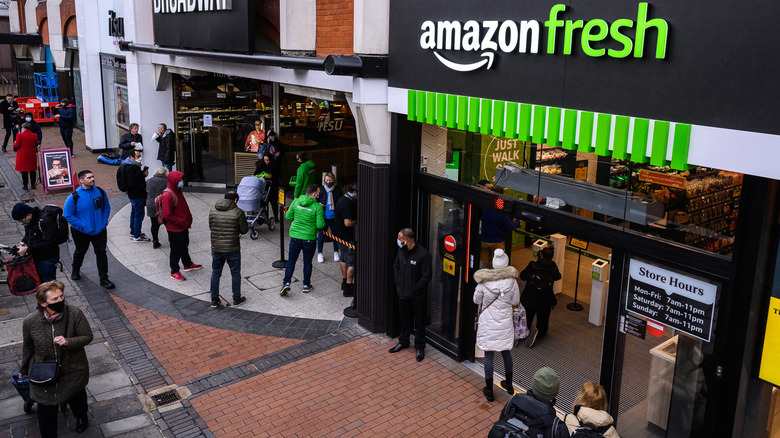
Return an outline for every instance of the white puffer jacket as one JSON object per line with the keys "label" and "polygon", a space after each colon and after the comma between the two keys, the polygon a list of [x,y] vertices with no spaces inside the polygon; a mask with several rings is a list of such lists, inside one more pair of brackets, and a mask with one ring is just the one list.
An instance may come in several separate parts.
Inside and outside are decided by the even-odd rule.
{"label": "white puffer jacket", "polygon": [[564,417],[564,421],[568,428],[571,435],[579,427],[581,423],[585,425],[598,428],[610,425],[610,427],[602,434],[607,438],[620,438],[616,430],[612,425],[613,419],[610,414],[604,411],[594,409],[586,407],[580,407],[580,408],[576,415],[568,414]]}
{"label": "white puffer jacket", "polygon": [[501,351],[510,350],[514,343],[514,332],[512,316],[512,306],[519,304],[520,294],[516,279],[519,275],[517,270],[512,265],[504,268],[494,269],[482,269],[475,272],[474,277],[478,285],[475,291],[473,300],[475,304],[482,306],[482,312],[479,318],[476,343],[479,348],[485,351]]}

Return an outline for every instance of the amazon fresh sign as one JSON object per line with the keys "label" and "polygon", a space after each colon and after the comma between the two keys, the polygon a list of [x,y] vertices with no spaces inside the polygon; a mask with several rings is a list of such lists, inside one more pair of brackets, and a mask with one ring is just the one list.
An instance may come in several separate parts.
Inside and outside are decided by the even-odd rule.
{"label": "amazon fresh sign", "polygon": [[[506,21],[488,20],[480,22],[471,19],[463,23],[456,21],[424,21],[421,26],[420,47],[425,50],[432,50],[436,58],[449,69],[463,72],[476,70],[485,66],[488,70],[492,67],[496,52],[532,54],[538,53],[571,55],[576,42],[588,57],[644,58],[646,46],[653,49],[653,41],[648,41],[648,30],[654,29],[656,34],[654,49],[648,52],[657,59],[665,59],[669,34],[669,25],[663,18],[650,18],[648,2],[638,3],[636,21],[624,17],[609,23],[603,19],[573,20],[566,19],[566,4],[556,4],[550,9],[548,19],[542,23],[536,20]],[[478,52],[483,59],[471,63],[453,62],[440,51],[453,51]],[[542,41],[542,35],[546,36],[546,45]],[[604,47],[608,42],[611,48]]]}

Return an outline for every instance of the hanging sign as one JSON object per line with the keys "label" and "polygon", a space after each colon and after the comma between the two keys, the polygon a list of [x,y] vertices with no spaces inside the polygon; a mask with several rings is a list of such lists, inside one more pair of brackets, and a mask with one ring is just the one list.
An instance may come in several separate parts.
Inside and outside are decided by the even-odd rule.
{"label": "hanging sign", "polygon": [[776,257],[774,280],[771,293],[769,300],[767,312],[768,312],[764,334],[763,346],[759,369],[759,378],[776,386],[780,385],[780,280],[780,257]]}
{"label": "hanging sign", "polygon": [[718,289],[716,285],[669,270],[633,259],[630,259],[629,276],[626,304],[626,310],[705,341],[709,342],[711,337],[713,313]]}
{"label": "hanging sign", "polygon": [[212,127],[212,115],[210,114],[204,114],[203,117],[203,126],[206,127]]}

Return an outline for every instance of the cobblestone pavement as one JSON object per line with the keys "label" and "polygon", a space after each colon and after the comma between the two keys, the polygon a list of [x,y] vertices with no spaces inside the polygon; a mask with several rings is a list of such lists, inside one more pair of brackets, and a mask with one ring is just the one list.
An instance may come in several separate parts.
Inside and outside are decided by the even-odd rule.
{"label": "cobblestone pavement", "polygon": [[[97,157],[84,149],[83,133],[75,133],[76,152],[73,171],[88,168],[96,173],[96,182],[108,192],[112,207],[112,242],[109,255],[110,277],[118,286],[109,293],[98,286],[93,256],[88,253],[79,282],[69,280],[71,244],[60,249],[65,271],[57,275],[66,285],[67,301],[84,309],[96,336],[88,348],[91,376],[88,388],[91,427],[80,436],[108,437],[369,436],[485,436],[509,396],[496,388],[496,402],[487,404],[481,392],[484,382],[476,372],[428,347],[424,362],[415,362],[413,348],[391,355],[386,351],[395,341],[381,334],[372,334],[331,310],[345,303],[338,291],[338,266],[333,262],[315,265],[315,291],[307,296],[294,292],[288,301],[277,294],[278,274],[263,263],[279,253],[278,235],[265,230],[258,241],[242,240],[248,261],[242,267],[242,291],[249,299],[246,306],[211,309],[206,298],[208,269],[188,273],[188,281],[166,283],[150,273],[155,261],[165,266],[168,258],[150,251],[151,245],[130,243],[123,228],[129,214],[127,198],[115,188],[115,167],[95,163]],[[21,354],[21,320],[35,308],[33,296],[13,297],[3,285],[0,291],[0,372],[8,376],[18,367]],[[8,216],[14,203],[30,195],[21,192],[21,179],[13,169],[14,153],[0,157],[0,178],[7,186],[0,191],[0,243],[14,244],[24,231]],[[38,436],[35,415],[23,413],[23,403],[8,379],[8,385],[0,385],[0,437]],[[68,189],[44,195],[40,187],[34,191],[35,202],[63,204]],[[76,436],[74,417],[60,415],[60,436]],[[44,148],[59,147],[57,127],[44,127]],[[196,246],[206,255],[209,251],[207,230],[198,225]],[[218,197],[187,194],[207,205]],[[222,292],[229,290],[229,275],[223,275]]]}

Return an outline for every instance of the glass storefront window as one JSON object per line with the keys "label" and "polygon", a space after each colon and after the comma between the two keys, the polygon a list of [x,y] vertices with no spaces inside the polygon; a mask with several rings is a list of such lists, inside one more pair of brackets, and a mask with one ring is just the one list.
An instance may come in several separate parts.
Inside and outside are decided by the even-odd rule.
{"label": "glass storefront window", "polygon": [[680,171],[599,156],[592,152],[586,153],[511,139],[462,131],[424,124],[422,129],[421,170],[469,185],[498,185],[505,189],[505,194],[544,206],[613,225],[619,228],[638,231],[708,251],[729,256],[732,252],[741,191],[742,175],[715,169],[701,168]]}
{"label": "glass storefront window", "polygon": [[103,87],[104,113],[104,119],[106,135],[106,148],[118,148],[120,137],[129,130],[129,106],[125,58],[108,55],[101,55],[101,71]]}

